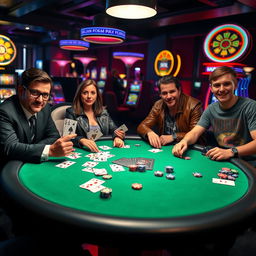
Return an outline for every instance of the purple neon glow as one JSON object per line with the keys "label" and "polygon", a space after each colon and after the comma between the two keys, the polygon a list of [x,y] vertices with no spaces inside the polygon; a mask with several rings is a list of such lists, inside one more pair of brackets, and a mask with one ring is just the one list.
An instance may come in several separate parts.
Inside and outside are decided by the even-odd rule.
{"label": "purple neon glow", "polygon": [[130,52],[114,52],[113,55],[114,58],[122,60],[125,64],[130,66],[133,65],[136,61],[141,60],[144,58],[144,54],[140,53]]}
{"label": "purple neon glow", "polygon": [[71,46],[78,46],[82,47],[89,48],[90,44],[89,43],[82,40],[60,40],[59,43],[60,47]]}
{"label": "purple neon glow", "polygon": [[76,59],[82,62],[84,66],[85,65],[87,65],[92,61],[97,59],[93,57],[74,57],[74,59]]}
{"label": "purple neon glow", "polygon": [[70,60],[52,60],[55,62],[60,66],[63,67],[67,64],[71,62]]}

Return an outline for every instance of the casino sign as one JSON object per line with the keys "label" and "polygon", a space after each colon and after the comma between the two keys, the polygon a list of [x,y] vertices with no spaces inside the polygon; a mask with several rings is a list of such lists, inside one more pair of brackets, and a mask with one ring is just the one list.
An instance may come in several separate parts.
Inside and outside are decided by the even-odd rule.
{"label": "casino sign", "polygon": [[[159,53],[158,54],[156,58],[154,63],[154,67],[155,71],[158,76],[163,76],[168,75],[172,72],[175,63],[173,54],[169,51],[168,50],[164,50]],[[177,76],[178,72],[179,73],[181,65],[181,60],[179,55],[178,54],[176,55],[177,59],[176,66],[176,70],[173,75],[173,76]]]}
{"label": "casino sign", "polygon": [[243,28],[237,25],[231,24],[226,24],[217,27],[210,31],[206,38],[204,42],[204,51],[206,55],[210,60],[223,63],[235,61],[244,55],[247,51],[249,47],[250,43],[250,34]]}
{"label": "casino sign", "polygon": [[0,66],[3,66],[8,65],[13,62],[16,56],[16,48],[14,43],[7,37],[3,35],[0,35]]}

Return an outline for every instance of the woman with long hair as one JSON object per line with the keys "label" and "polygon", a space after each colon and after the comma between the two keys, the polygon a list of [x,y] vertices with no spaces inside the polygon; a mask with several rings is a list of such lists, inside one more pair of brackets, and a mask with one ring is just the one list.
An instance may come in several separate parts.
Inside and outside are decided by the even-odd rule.
{"label": "woman with long hair", "polygon": [[74,98],[72,107],[66,110],[66,118],[72,119],[78,121],[77,126],[76,132],[77,136],[74,142],[76,146],[84,147],[88,148],[91,152],[98,152],[99,150],[94,140],[88,138],[87,135],[88,132],[94,130],[100,130],[103,135],[113,135],[113,147],[120,147],[124,146],[124,141],[125,133],[121,130],[117,130],[117,126],[115,124],[107,111],[103,106],[102,97],[95,81],[91,79],[89,79],[82,82],[78,87]]}

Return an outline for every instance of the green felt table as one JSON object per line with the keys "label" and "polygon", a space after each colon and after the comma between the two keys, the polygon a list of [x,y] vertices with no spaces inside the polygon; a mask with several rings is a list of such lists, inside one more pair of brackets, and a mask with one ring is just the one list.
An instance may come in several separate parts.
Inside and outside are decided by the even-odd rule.
{"label": "green felt table", "polygon": [[[113,189],[112,196],[108,201],[99,197],[100,192],[93,193],[88,190],[80,188],[79,185],[86,182],[95,177],[99,179],[104,180],[101,176],[96,176],[92,173],[82,171],[84,162],[91,160],[86,156],[90,152],[80,149],[75,150],[83,156],[75,160],[66,158],[66,160],[76,161],[74,164],[65,169],[56,167],[56,159],[38,165],[32,164],[27,164],[22,167],[19,176],[23,185],[37,195],[52,202],[68,207],[94,213],[112,215],[122,217],[149,218],[163,218],[170,217],[185,216],[207,212],[223,207],[238,200],[247,192],[248,186],[248,181],[246,175],[233,164],[213,161],[202,155],[199,151],[190,150],[187,154],[192,160],[185,160],[174,157],[171,153],[172,146],[166,146],[162,147],[162,152],[154,153],[147,151],[153,148],[142,140],[139,146],[134,146],[139,142],[135,140],[126,140],[126,144],[131,148],[112,148],[113,141],[109,140],[96,142],[98,146],[107,145],[113,149],[105,150],[114,155],[105,162],[101,162],[94,168],[104,168],[114,177],[110,180],[105,180],[103,185]],[[136,157],[155,158],[153,169],[145,172],[131,172],[128,167],[124,167],[125,171],[119,172],[113,172],[110,167],[112,161],[123,157],[130,158]],[[217,173],[222,167],[226,167],[239,170],[239,178],[235,181],[236,186],[219,185],[212,182],[212,178],[218,178]],[[174,167],[175,180],[166,179],[165,175],[162,177],[156,177],[153,171],[160,170],[164,172],[167,165],[170,165]],[[135,190],[131,188],[132,183],[139,183],[143,184],[143,190]],[[202,173],[203,178],[196,178],[191,174],[196,171]],[[63,160],[58,159],[61,163]]]}
{"label": "green felt table", "polygon": [[[131,148],[113,148],[111,139],[97,141],[98,146],[106,145],[110,147],[107,151],[114,155],[105,162],[101,162],[94,168],[105,168],[113,178],[105,181],[102,185],[113,190],[111,198],[102,199],[99,192],[93,193],[79,186],[93,178],[104,180],[101,176],[97,176],[93,173],[83,171],[83,164],[91,160],[86,156],[91,153],[81,148],[75,151],[81,153],[81,157],[76,159],[62,158],[53,158],[46,162],[39,164],[28,163],[7,169],[15,169],[15,174],[11,174],[4,169],[4,183],[11,186],[19,187],[14,197],[23,197],[22,200],[32,208],[37,208],[43,215],[51,215],[55,218],[74,223],[86,228],[103,230],[107,232],[119,232],[157,234],[155,233],[167,234],[179,232],[188,232],[209,229],[242,220],[254,213],[256,207],[254,195],[255,189],[255,171],[240,161],[226,162],[213,161],[201,154],[201,150],[189,149],[186,154],[192,158],[187,160],[174,157],[171,153],[172,145],[161,147],[162,152],[154,153],[148,151],[153,148],[145,141],[137,139],[126,139],[125,144]],[[110,167],[113,161],[124,157],[128,158],[141,157],[154,159],[153,169],[145,172],[131,172],[128,167],[124,167],[125,171],[113,172]],[[222,167],[226,167],[238,170],[239,174],[234,186],[216,184],[212,182],[212,178],[218,178],[217,174]],[[166,172],[163,177],[156,177],[153,172],[159,170],[164,172],[167,165],[174,166],[175,180],[166,179]],[[55,166],[65,160],[76,162],[67,168],[59,168]],[[135,190],[130,186],[134,183],[141,183],[144,187],[140,190]],[[193,172],[200,172],[204,177],[198,178],[193,176]]]}

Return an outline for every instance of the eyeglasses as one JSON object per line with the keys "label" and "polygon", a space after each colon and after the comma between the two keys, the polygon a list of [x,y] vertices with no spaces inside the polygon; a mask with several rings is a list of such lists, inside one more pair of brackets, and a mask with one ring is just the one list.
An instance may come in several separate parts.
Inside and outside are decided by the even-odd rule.
{"label": "eyeglasses", "polygon": [[27,90],[28,90],[31,96],[36,99],[40,97],[42,95],[43,100],[48,100],[50,96],[50,94],[48,93],[41,93],[40,91],[28,88],[24,86],[23,87]]}

